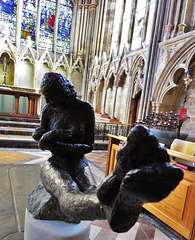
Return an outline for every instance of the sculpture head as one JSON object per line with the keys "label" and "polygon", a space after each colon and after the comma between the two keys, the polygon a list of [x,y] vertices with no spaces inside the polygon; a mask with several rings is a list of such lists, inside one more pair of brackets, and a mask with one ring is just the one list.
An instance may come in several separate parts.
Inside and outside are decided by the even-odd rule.
{"label": "sculpture head", "polygon": [[44,96],[45,96],[46,100],[46,102],[51,104],[51,105],[55,107],[59,106],[63,104],[66,104],[71,102],[71,100],[76,99],[76,90],[75,90],[73,85],[67,78],[60,74],[51,72],[50,73],[46,73],[43,78],[41,84],[41,91]]}
{"label": "sculpture head", "polygon": [[[170,162],[169,156],[164,148],[160,146],[158,140],[155,136],[151,134],[149,129],[144,126],[140,125],[138,125],[133,128],[127,138],[127,140],[125,144],[118,152],[117,157],[118,161],[122,164],[124,169],[127,169],[127,171],[137,168],[156,163],[156,164],[160,163],[161,164],[166,162]],[[124,163],[123,164],[123,159],[126,159]]]}

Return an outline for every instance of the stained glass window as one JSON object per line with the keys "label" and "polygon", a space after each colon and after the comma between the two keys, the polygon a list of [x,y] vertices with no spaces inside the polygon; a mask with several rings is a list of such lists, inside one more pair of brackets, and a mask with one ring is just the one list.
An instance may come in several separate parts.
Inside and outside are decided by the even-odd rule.
{"label": "stained glass window", "polygon": [[68,0],[60,0],[59,9],[58,27],[57,40],[56,45],[56,49],[58,52],[62,52],[63,46],[65,49],[65,53],[67,54],[69,53],[70,45],[70,40],[71,26],[72,22],[73,6],[72,1]]}
{"label": "stained glass window", "polygon": [[36,28],[37,10],[37,0],[24,0],[23,3],[22,16],[21,33],[21,44],[25,44],[26,43],[25,38],[26,40],[27,36],[31,36],[31,39],[33,42],[32,46],[34,46]]}
{"label": "stained glass window", "polygon": [[5,31],[9,34],[8,35],[13,43],[15,43],[15,38],[16,20],[17,4],[17,0],[0,0],[0,35],[4,35]]}
{"label": "stained glass window", "polygon": [[39,45],[40,48],[45,48],[46,46],[47,43],[48,45],[49,50],[52,50],[53,39],[54,33],[55,17],[56,5],[56,1],[50,0],[42,0],[41,5],[41,15],[40,26]]}
{"label": "stained glass window", "polygon": [[136,12],[135,17],[134,30],[132,44],[131,49],[133,50],[137,49],[141,47],[141,41],[143,29],[144,20],[145,14],[146,0],[138,0]]}
{"label": "stained glass window", "polygon": [[[21,29],[21,37],[20,44],[26,44],[26,40],[27,36],[31,36],[32,46],[34,46],[36,34],[37,9],[38,1],[41,1],[41,16],[40,23],[39,44],[39,48],[45,49],[47,44],[50,51],[52,49],[54,34],[55,19],[56,7],[56,0],[23,0],[22,10]],[[62,52],[62,49],[65,48],[65,53],[68,54],[70,47],[70,37],[72,20],[73,10],[73,4],[71,0],[60,0],[59,5],[59,15],[58,22],[57,37],[56,48],[57,52]],[[5,29],[10,38],[15,43],[16,20],[17,6],[17,0],[0,0],[0,37],[4,37]]]}

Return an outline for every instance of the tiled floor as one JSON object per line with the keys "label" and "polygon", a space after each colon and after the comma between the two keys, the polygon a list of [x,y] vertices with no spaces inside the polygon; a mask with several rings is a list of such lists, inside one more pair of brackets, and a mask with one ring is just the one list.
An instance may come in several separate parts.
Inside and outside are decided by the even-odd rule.
{"label": "tiled floor", "polygon": [[[22,190],[22,186],[18,186],[17,183],[23,181],[25,182],[24,188],[29,188],[32,184],[28,182],[28,176],[32,175],[29,164],[33,164],[33,166],[37,166],[34,164],[42,164],[50,156],[50,152],[46,151],[41,151],[37,149],[0,149],[0,164],[2,164],[1,172],[3,171],[7,158],[11,158],[6,166],[10,169],[13,167],[13,171],[10,173],[9,177],[12,182],[13,187],[11,189],[9,196],[12,195],[13,203],[14,207],[15,202],[13,201],[19,202],[18,198],[21,194]],[[181,238],[170,238],[153,226],[151,223],[141,216],[140,216],[137,222],[128,232],[119,234],[112,231],[109,226],[106,220],[101,221],[97,220],[92,222],[91,227],[90,236],[90,240],[156,240],[183,239]],[[23,240],[23,233],[17,233],[24,231],[23,223],[24,219],[24,212],[25,204],[20,202],[19,208],[13,208],[11,212],[7,208],[5,212],[2,204],[6,205],[5,201],[0,201],[1,205],[0,208],[0,237],[2,237],[2,240]],[[95,151],[86,155],[86,156],[89,161],[90,166],[93,174],[97,183],[100,183],[104,177],[104,173],[106,164],[106,156],[107,152],[103,151]],[[1,235],[1,231],[3,231],[5,227],[10,227],[8,217],[12,218],[12,214],[16,213],[15,214],[15,218],[20,224],[16,223],[10,231],[10,238],[5,236]],[[10,187],[7,183],[8,179],[3,183],[1,180],[1,184],[4,184],[4,190],[0,191],[1,198],[5,199],[6,185],[8,189]],[[21,168],[16,167],[22,164],[28,164],[29,168],[26,168],[25,172],[22,172]],[[0,176],[2,181],[5,178],[2,172]],[[33,184],[37,185],[36,181],[40,181],[37,178]],[[8,215],[4,214],[7,210]]]}

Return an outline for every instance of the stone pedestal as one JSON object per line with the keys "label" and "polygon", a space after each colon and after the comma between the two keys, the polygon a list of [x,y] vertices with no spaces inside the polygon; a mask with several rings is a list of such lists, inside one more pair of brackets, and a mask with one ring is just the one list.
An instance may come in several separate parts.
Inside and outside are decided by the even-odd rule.
{"label": "stone pedestal", "polygon": [[31,215],[27,209],[26,208],[25,219],[24,240],[66,240],[89,240],[89,236],[91,223],[90,221],[83,221],[82,220],[80,224],[72,224],[66,223],[62,221],[56,221],[38,220],[33,218],[32,213]]}

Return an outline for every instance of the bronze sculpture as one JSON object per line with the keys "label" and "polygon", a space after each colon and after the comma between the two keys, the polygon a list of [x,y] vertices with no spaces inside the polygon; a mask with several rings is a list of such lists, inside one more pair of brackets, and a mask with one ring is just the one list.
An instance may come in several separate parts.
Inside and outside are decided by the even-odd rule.
{"label": "bronze sculpture", "polygon": [[41,89],[47,103],[43,110],[40,128],[36,129],[33,136],[35,140],[39,141],[39,147],[43,150],[50,150],[53,156],[47,160],[41,170],[41,176],[42,182],[34,192],[30,196],[28,209],[36,219],[51,219],[77,223],[81,220],[107,219],[113,231],[120,232],[128,231],[135,223],[141,211],[142,205],[147,202],[157,202],[168,196],[168,195],[178,184],[183,177],[183,172],[179,169],[174,167],[169,164],[170,160],[166,150],[160,146],[157,139],[152,135],[148,129],[142,126],[138,126],[133,129],[129,135],[125,144],[119,151],[117,155],[117,163],[115,168],[111,174],[105,178],[98,188],[96,187],[84,154],[91,151],[94,143],[94,114],[93,109],[89,103],[79,100],[76,96],[76,92],[71,82],[61,75],[54,73],[47,73],[42,80]]}

